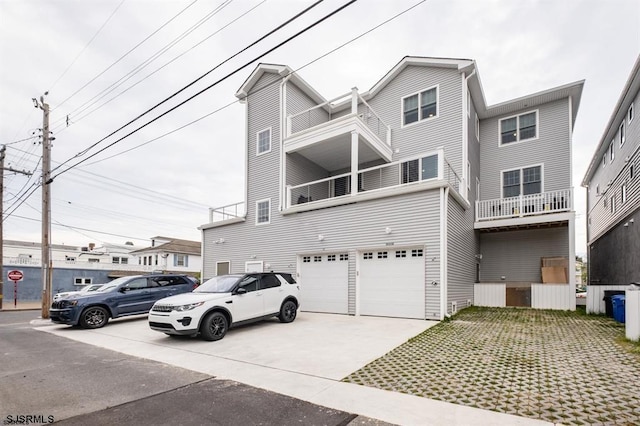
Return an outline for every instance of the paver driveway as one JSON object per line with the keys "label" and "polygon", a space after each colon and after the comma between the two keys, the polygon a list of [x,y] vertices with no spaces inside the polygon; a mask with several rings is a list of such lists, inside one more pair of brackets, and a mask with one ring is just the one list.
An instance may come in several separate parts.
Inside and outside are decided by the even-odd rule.
{"label": "paver driveway", "polygon": [[547,311],[527,309],[475,308],[463,310],[450,321],[446,321],[424,332],[347,377],[344,381],[490,410],[565,424],[585,425],[604,424],[640,425],[640,351],[631,349],[628,343],[623,343],[624,326],[606,317],[585,315],[578,312]]}

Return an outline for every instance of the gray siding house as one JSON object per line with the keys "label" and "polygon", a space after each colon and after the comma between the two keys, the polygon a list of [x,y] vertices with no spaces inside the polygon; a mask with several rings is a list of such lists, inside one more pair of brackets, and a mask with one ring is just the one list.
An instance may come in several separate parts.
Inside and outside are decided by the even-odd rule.
{"label": "gray siding house", "polygon": [[210,209],[210,222],[199,227],[203,233],[203,279],[230,272],[273,270],[294,273],[302,288],[301,309],[308,311],[439,320],[471,304],[508,306],[510,287],[526,293],[529,306],[569,309],[575,308],[573,276],[555,283],[541,284],[541,258],[562,258],[573,269],[574,251],[574,218],[571,175],[571,137],[583,85],[582,81],[492,106],[487,106],[474,60],[415,57],[405,57],[366,93],[355,88],[334,99],[327,100],[287,66],[260,63],[235,95],[246,105],[246,198],[242,203]]}
{"label": "gray siding house", "polygon": [[[622,289],[631,282],[640,281],[640,200],[640,130],[640,118],[636,117],[640,109],[640,56],[639,56],[609,120],[583,180],[582,185],[587,188],[587,235],[589,266],[589,285],[618,286]],[[593,299],[599,303],[602,299],[600,292]],[[603,311],[595,305],[590,309],[595,312]]]}

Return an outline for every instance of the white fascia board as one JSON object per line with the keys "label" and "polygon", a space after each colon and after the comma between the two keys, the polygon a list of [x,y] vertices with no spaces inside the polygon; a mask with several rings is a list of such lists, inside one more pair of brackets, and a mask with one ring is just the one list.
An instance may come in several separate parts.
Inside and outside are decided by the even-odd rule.
{"label": "white fascia board", "polygon": [[253,87],[262,76],[263,74],[268,72],[282,75],[282,73],[293,72],[288,66],[275,64],[266,64],[260,63],[254,70],[238,90],[235,95],[237,98],[242,99],[246,98],[248,94]]}
{"label": "white fascia board", "polygon": [[229,225],[242,222],[245,222],[245,217],[237,217],[239,218],[234,218],[215,222],[207,224],[204,224],[198,227],[197,229],[204,231],[205,230]]}
{"label": "white fascia board", "polygon": [[587,187],[593,175],[598,168],[603,154],[608,148],[610,142],[616,134],[620,125],[621,120],[625,118],[629,107],[631,103],[640,89],[640,54],[636,61],[629,77],[614,108],[611,116],[596,150],[582,181],[582,186]]}

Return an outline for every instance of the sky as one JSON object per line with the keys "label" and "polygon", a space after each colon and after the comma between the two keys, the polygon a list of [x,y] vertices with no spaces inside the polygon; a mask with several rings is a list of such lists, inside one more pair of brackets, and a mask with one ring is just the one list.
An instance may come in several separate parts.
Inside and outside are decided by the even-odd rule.
{"label": "sky", "polygon": [[[576,253],[586,254],[585,190],[579,185],[640,50],[640,2],[636,0],[359,0],[317,26],[259,59],[260,55],[348,1],[326,0],[298,19],[261,42],[219,65],[312,3],[305,0],[0,0],[0,144],[7,145],[5,166],[33,173],[32,177],[4,171],[4,239],[41,242],[41,195],[40,191],[42,111],[31,102],[41,96],[50,107],[50,128],[53,132],[51,197],[52,243],[80,246],[131,241],[137,246],[147,246],[155,235],[201,241],[199,226],[209,222],[209,208],[244,201],[245,134],[244,109],[233,95],[260,61],[290,66],[328,100],[357,88],[366,92],[405,55],[475,59],[488,106],[576,81],[586,80],[573,136],[573,184],[576,201]],[[121,131],[110,134],[214,68],[210,74]],[[207,90],[128,137],[124,136],[209,86]],[[413,6],[411,10],[386,23],[379,25]]]}

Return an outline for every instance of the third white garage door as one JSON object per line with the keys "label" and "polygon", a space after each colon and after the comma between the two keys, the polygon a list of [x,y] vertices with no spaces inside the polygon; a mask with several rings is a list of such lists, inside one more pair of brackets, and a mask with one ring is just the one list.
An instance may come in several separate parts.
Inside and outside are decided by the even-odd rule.
{"label": "third white garage door", "polygon": [[425,272],[424,249],[418,247],[387,250],[375,250],[361,252],[359,262],[359,283],[360,315],[366,315],[411,318],[425,319]]}
{"label": "third white garage door", "polygon": [[301,309],[302,311],[348,314],[348,254],[344,253],[330,254],[302,255],[301,260],[300,275],[299,279],[301,287]]}

